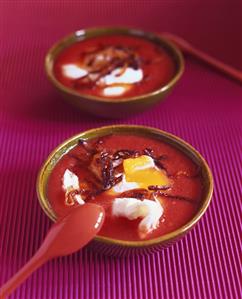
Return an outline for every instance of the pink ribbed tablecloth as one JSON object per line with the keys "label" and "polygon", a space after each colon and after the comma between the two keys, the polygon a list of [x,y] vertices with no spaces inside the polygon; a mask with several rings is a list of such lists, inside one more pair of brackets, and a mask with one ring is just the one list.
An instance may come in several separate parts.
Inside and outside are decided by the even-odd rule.
{"label": "pink ribbed tablecloth", "polygon": [[0,84],[1,88],[0,111],[0,285],[12,276],[36,251],[51,223],[40,207],[36,196],[35,185],[38,170],[50,151],[66,138],[84,130],[105,125],[122,123],[147,125],[166,130],[183,138],[199,150],[208,162],[214,175],[215,187],[213,199],[209,209],[196,227],[184,239],[162,252],[145,256],[134,256],[130,258],[114,258],[102,256],[85,249],[71,256],[54,260],[45,265],[30,277],[11,297],[22,299],[72,299],[123,299],[127,298],[142,299],[223,299],[227,298],[236,299],[242,298],[241,289],[241,130],[242,87],[194,60],[186,58],[186,72],[172,94],[156,108],[122,121],[99,119],[85,115],[62,101],[44,75],[43,62],[46,51],[57,39],[74,30],[90,26],[120,24],[129,25],[155,31],[171,31],[188,39],[204,50],[237,67],[241,67],[240,13],[239,1],[55,1],[0,1]]}

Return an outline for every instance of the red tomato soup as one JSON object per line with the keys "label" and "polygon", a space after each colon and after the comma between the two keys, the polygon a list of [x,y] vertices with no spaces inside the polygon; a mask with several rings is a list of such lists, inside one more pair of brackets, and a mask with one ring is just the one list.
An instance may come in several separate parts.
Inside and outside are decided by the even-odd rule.
{"label": "red tomato soup", "polygon": [[99,235],[112,238],[131,241],[152,239],[173,231],[190,221],[199,209],[202,193],[202,179],[199,167],[187,156],[177,149],[159,140],[138,135],[127,135],[109,135],[88,141],[82,140],[59,160],[49,177],[47,189],[47,195],[51,205],[58,217],[62,216],[69,212],[74,206],[88,202],[98,203],[105,208],[106,216],[104,224]]}
{"label": "red tomato soup", "polygon": [[85,94],[95,96],[107,98],[124,98],[142,95],[157,90],[169,82],[174,76],[176,69],[175,62],[167,51],[160,45],[144,38],[126,35],[104,35],[77,42],[62,51],[56,59],[54,66],[54,73],[58,81],[67,87],[73,89],[81,94]]}

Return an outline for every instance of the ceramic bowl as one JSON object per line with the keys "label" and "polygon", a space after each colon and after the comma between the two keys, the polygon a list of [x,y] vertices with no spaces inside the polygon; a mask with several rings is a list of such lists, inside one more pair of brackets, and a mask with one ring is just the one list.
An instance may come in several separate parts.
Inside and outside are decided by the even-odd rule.
{"label": "ceramic bowl", "polygon": [[56,220],[55,213],[50,204],[46,192],[46,188],[49,176],[52,170],[60,158],[74,146],[77,144],[79,139],[90,139],[116,133],[136,134],[146,136],[160,140],[173,146],[183,152],[199,166],[201,170],[203,182],[203,192],[201,202],[199,209],[193,218],[183,226],[173,232],[166,234],[154,239],[141,241],[125,241],[106,237],[98,236],[91,242],[90,246],[97,251],[111,255],[128,255],[134,253],[148,253],[162,249],[172,244],[190,231],[203,215],[208,207],[211,200],[213,189],[213,180],[211,172],[204,158],[190,145],[181,139],[169,133],[153,128],[141,126],[118,125],[114,126],[110,126],[89,130],[74,136],[65,141],[52,152],[44,163],[39,173],[37,184],[37,192],[40,204],[47,215],[54,221]]}
{"label": "ceramic bowl", "polygon": [[[143,111],[164,99],[168,93],[172,90],[180,78],[184,70],[184,61],[181,53],[177,47],[167,40],[167,39],[155,34],[134,29],[126,28],[121,28],[95,28],[77,31],[62,39],[55,44],[48,52],[45,59],[45,69],[49,79],[57,90],[63,95],[67,102],[73,104],[85,112],[98,116],[110,118],[117,118],[126,117],[132,114]],[[107,35],[111,34],[121,34],[142,37],[156,43],[166,50],[174,61],[176,70],[174,76],[167,84],[152,92],[142,95],[134,97],[120,99],[116,99],[100,97],[85,94],[81,94],[73,89],[69,88],[65,86],[57,80],[53,72],[53,66],[56,58],[60,52],[74,43],[83,40],[98,36]]]}

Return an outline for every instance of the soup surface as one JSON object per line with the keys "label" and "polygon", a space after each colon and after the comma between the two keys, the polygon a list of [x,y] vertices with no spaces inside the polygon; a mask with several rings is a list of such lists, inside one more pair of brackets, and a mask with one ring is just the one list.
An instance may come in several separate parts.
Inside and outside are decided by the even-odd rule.
{"label": "soup surface", "polygon": [[58,56],[54,64],[54,73],[57,79],[64,85],[82,94],[86,94],[106,98],[117,99],[136,96],[148,93],[157,90],[169,82],[173,77],[175,73],[175,64],[173,59],[168,52],[162,46],[144,38],[127,35],[104,35],[77,42],[63,50]]}
{"label": "soup surface", "polygon": [[98,203],[105,208],[106,216],[104,224],[99,234],[100,235],[117,239],[131,241],[152,239],[173,231],[187,223],[195,214],[199,207],[202,194],[202,180],[199,167],[188,157],[177,149],[159,140],[138,135],[122,135],[109,135],[88,141],[82,140],[58,161],[49,177],[47,189],[47,195],[51,205],[58,217],[62,216],[69,212],[74,206],[88,202]]}

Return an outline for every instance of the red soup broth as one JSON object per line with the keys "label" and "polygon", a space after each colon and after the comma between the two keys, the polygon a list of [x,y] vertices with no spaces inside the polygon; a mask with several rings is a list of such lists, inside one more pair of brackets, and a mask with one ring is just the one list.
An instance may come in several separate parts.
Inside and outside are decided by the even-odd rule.
{"label": "red soup broth", "polygon": [[57,57],[54,64],[54,73],[57,80],[67,87],[72,89],[81,94],[85,94],[105,98],[117,99],[138,96],[149,93],[158,89],[167,84],[175,76],[176,66],[174,60],[166,49],[160,45],[145,38],[127,35],[117,34],[113,35],[105,35],[87,39],[74,43],[62,51]]}
{"label": "red soup broth", "polygon": [[[175,230],[186,224],[195,215],[199,208],[203,189],[200,168],[186,155],[174,147],[159,140],[137,135],[109,135],[86,142],[81,142],[62,157],[57,163],[51,173],[48,181],[47,194],[48,198],[53,209],[58,217],[63,216],[79,203],[75,201],[67,204],[66,192],[63,189],[63,176],[67,168],[79,177],[80,189],[84,189],[84,196],[88,194],[87,189],[92,190],[93,194],[87,196],[85,201],[100,204],[105,208],[106,216],[104,224],[98,235],[117,239],[133,241],[140,240],[140,236],[137,229],[140,219],[130,220],[124,217],[113,216],[112,209],[112,204],[114,200],[119,195],[111,195],[107,192],[110,186],[105,186],[99,182],[97,178],[90,169],[90,163],[94,154],[100,155],[104,152],[114,156],[118,151],[134,154],[138,156],[142,153],[152,152],[152,157],[161,157],[159,166],[167,175],[172,184],[169,189],[162,191],[162,195],[159,196],[164,212],[160,219],[157,228],[147,234],[143,239],[150,239],[158,237]],[[83,183],[87,180],[88,184]]]}

